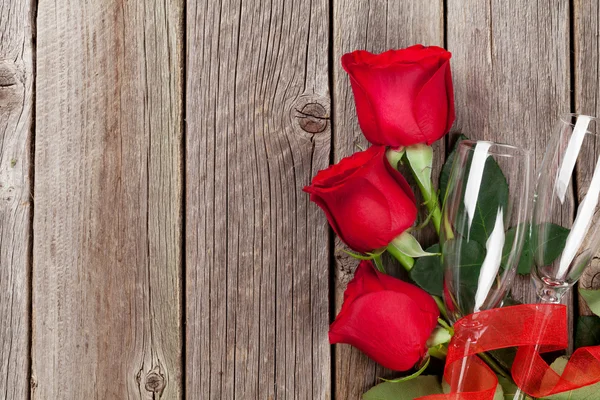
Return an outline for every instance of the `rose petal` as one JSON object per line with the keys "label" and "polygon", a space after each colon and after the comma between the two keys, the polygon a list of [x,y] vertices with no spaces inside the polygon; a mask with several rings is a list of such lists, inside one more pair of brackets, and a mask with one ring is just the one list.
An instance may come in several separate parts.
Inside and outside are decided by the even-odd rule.
{"label": "rose petal", "polygon": [[[430,71],[423,66],[415,64],[395,64],[384,69],[374,69],[363,66],[356,66],[349,71],[355,96],[359,94],[356,104],[356,110],[360,126],[368,140],[373,143],[389,145],[394,147],[423,142],[422,133],[414,118],[413,111],[413,102],[421,87],[430,77]],[[360,90],[354,90],[356,86]]]}
{"label": "rose petal", "polygon": [[342,184],[347,178],[367,164],[374,158],[379,157],[385,152],[385,148],[378,146],[370,146],[367,150],[355,153],[350,156],[344,158],[336,164],[330,166],[326,169],[319,171],[313,179],[311,183],[312,186],[326,188]]}
{"label": "rose petal", "polygon": [[452,78],[451,69],[448,63],[448,67],[446,69],[446,76],[445,81],[446,87],[446,91],[448,98],[448,105],[447,121],[446,125],[445,132],[449,132],[455,120],[455,112],[454,95]]}
{"label": "rose petal", "polygon": [[[391,233],[391,221],[390,204],[380,188],[375,186],[367,179],[361,177],[353,179],[352,184],[339,187],[332,191],[321,193],[322,199],[326,202],[331,213],[343,233],[343,241],[355,250],[364,253],[387,245],[395,236],[391,237],[395,231]],[[405,224],[396,228],[403,231],[411,225]]]}
{"label": "rose petal", "polygon": [[341,60],[343,68],[347,71],[354,66],[359,65],[364,65],[375,68],[385,68],[391,65],[406,63],[419,63],[424,59],[430,57],[435,57],[441,60],[449,60],[452,54],[442,48],[435,46],[430,46],[426,47],[422,45],[418,44],[404,49],[390,50],[379,54],[375,54],[364,50],[359,50],[349,53],[343,55]]}
{"label": "rose petal", "polygon": [[371,261],[363,260],[359,264],[355,271],[354,277],[348,284],[344,294],[344,302],[340,314],[341,315],[356,298],[367,293],[383,290],[385,289],[376,273]]}
{"label": "rose petal", "polygon": [[[386,168],[389,172],[391,176],[395,179],[399,186],[409,198],[412,202],[416,204],[416,199],[413,191],[409,184],[405,178],[397,169],[392,166],[386,158],[385,163]],[[415,215],[416,213],[416,206],[415,208]]]}
{"label": "rose petal", "polygon": [[431,330],[436,326],[439,315],[439,309],[436,303],[430,295],[416,286],[373,269],[373,270],[381,284],[382,287],[386,290],[391,290],[397,292],[401,292],[406,294],[417,303],[417,307],[422,311],[432,316],[429,320],[431,324],[429,326]]}
{"label": "rose petal", "polygon": [[378,291],[356,298],[348,307],[346,312],[338,316],[330,328],[329,337],[331,343],[344,343],[352,345],[386,368],[402,371],[412,368],[422,357],[426,351],[425,344],[431,332],[428,321],[424,321],[423,315],[416,303],[407,294],[390,291]]}
{"label": "rose petal", "polygon": [[448,96],[446,82],[446,70],[450,68],[447,61],[431,78],[428,82],[424,84],[415,99],[414,110],[416,121],[422,134],[426,138],[425,142],[429,145],[436,141],[447,133],[446,128],[448,121]]}

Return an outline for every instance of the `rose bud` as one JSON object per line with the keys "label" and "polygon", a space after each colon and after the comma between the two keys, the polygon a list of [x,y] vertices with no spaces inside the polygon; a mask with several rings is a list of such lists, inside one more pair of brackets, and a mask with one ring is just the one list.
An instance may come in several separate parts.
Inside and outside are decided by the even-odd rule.
{"label": "rose bud", "polygon": [[414,195],[405,178],[389,164],[385,154],[385,146],[373,146],[368,149],[343,159],[339,163],[319,172],[313,179],[311,185],[303,189],[310,194],[310,199],[323,209],[333,230],[350,248],[363,253],[387,246],[394,238],[413,225],[416,219],[417,211]]}
{"label": "rose bud", "polygon": [[396,147],[424,143],[430,145],[448,132],[455,118],[452,80],[449,62],[452,54],[440,47],[416,45],[402,50],[391,50],[378,55],[363,51],[356,51],[342,56],[342,66],[350,76],[351,84],[354,94],[359,124],[365,136],[371,143]]}
{"label": "rose bud", "polygon": [[406,371],[422,360],[427,351],[426,343],[437,324],[439,311],[433,298],[420,288],[375,270],[370,261],[361,261],[352,280],[348,285],[344,295],[344,301],[340,312],[330,327],[329,338],[331,344],[344,343],[352,345],[386,368],[399,371]]}

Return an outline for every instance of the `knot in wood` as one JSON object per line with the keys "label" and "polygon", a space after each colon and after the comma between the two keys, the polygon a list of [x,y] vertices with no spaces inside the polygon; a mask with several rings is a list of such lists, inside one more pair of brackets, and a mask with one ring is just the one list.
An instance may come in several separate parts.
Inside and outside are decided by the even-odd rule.
{"label": "knot in wood", "polygon": [[22,103],[23,95],[23,84],[21,78],[22,72],[18,66],[12,61],[0,60],[0,107],[12,105],[19,105]]}
{"label": "knot in wood", "polygon": [[159,393],[165,388],[165,380],[163,375],[159,373],[155,372],[150,372],[146,377],[145,385],[145,389],[150,392]]}
{"label": "knot in wood", "polygon": [[318,103],[312,102],[304,105],[301,109],[297,109],[296,117],[301,128],[303,130],[312,134],[320,133],[326,130],[329,118],[326,108],[322,105]]}

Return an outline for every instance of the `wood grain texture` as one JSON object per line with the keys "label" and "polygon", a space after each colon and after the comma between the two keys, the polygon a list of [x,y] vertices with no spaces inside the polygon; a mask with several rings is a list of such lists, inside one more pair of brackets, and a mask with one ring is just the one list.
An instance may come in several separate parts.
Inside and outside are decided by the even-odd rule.
{"label": "wood grain texture", "polygon": [[31,184],[30,175],[34,73],[33,68],[33,37],[35,8],[32,2],[15,0],[1,2],[0,7],[0,281],[0,373],[0,399],[22,400],[27,399],[29,388],[28,371],[29,365],[29,324],[30,262],[31,208]]}
{"label": "wood grain texture", "polygon": [[[540,166],[547,142],[559,117],[570,110],[569,3],[565,0],[553,0],[548,3],[524,2],[516,0],[483,2],[475,0],[449,0],[447,4],[447,47],[453,54],[453,71],[457,117],[453,130],[475,139],[485,139],[526,148],[531,151],[535,170]],[[528,277],[518,277],[513,290],[513,295],[518,301],[535,302],[535,293]],[[572,296],[565,296],[564,301],[572,309]]]}
{"label": "wood grain texture", "polygon": [[182,191],[182,132],[183,4],[179,0],[122,2],[60,0],[55,2],[40,2],[38,16],[36,118],[33,292],[32,399],[178,399],[182,394]]}
{"label": "wood grain texture", "polygon": [[[595,116],[600,115],[600,47],[598,18],[600,14],[600,5],[596,2],[577,0],[573,4],[573,38],[574,60],[574,80],[575,112]],[[598,252],[582,275],[578,287],[589,289],[600,289],[600,252]],[[579,192],[588,187],[592,177],[587,168],[593,168],[597,160],[593,155],[596,149],[583,149],[590,152],[589,156],[582,158],[583,162],[587,164],[586,169],[578,168],[577,179]],[[589,315],[593,314],[583,299],[579,295],[579,315]],[[594,133],[599,134],[597,124],[593,124],[589,127]],[[578,199],[583,200],[578,192]]]}
{"label": "wood grain texture", "polygon": [[[382,0],[375,1],[357,0],[333,0],[334,19],[333,58],[334,138],[334,157],[336,162],[368,145],[358,125],[353,96],[348,78],[339,61],[343,54],[354,50],[363,49],[378,53],[391,48],[402,48],[418,43],[443,46],[443,1],[421,2]],[[335,399],[358,399],[367,390],[376,383],[378,376],[391,376],[391,371],[386,371],[356,349],[346,345],[337,345],[335,349]],[[335,281],[335,304],[336,314],[340,310],[343,300],[343,294],[347,284],[353,276],[357,261],[336,250]],[[434,147],[436,162],[432,168],[438,173],[445,154],[444,141],[439,141]],[[435,233],[429,230],[420,235],[419,239],[426,243],[435,242]],[[400,272],[388,263],[388,271],[394,274]],[[335,246],[338,249],[344,246],[336,237]]]}
{"label": "wood grain texture", "polygon": [[293,2],[285,0],[257,1],[204,1],[188,2],[187,12],[186,249],[186,395],[188,399],[330,399],[330,351],[327,335],[329,319],[328,279],[329,275],[329,233],[325,217],[302,190],[316,173],[329,164],[330,142],[328,75],[328,3],[324,0]]}

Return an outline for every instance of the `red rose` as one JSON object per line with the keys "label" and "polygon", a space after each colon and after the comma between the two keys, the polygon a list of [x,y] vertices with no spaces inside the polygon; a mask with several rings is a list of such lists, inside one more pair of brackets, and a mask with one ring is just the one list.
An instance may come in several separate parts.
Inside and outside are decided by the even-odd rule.
{"label": "red rose", "polygon": [[362,261],[357,268],[354,278],[347,286],[341,311],[330,327],[329,338],[331,344],[346,343],[356,347],[382,366],[393,370],[404,371],[411,368],[422,359],[426,352],[426,343],[437,323],[439,311],[435,302],[426,292],[415,286],[377,271],[369,261]]}
{"label": "red rose", "polygon": [[452,80],[449,62],[452,54],[439,47],[417,45],[401,50],[392,50],[376,55],[363,50],[345,54],[341,59],[343,67],[350,76],[360,126],[365,136],[371,143],[396,147],[424,143],[430,145],[448,132],[455,118]]}
{"label": "red rose", "polygon": [[339,237],[352,249],[364,253],[386,246],[397,236],[413,225],[417,215],[417,210],[414,195],[405,178],[389,164],[385,154],[385,147],[373,146],[368,149],[343,159],[339,163],[319,172],[313,179],[311,185],[303,189],[310,194],[310,199],[323,209],[331,226]]}

